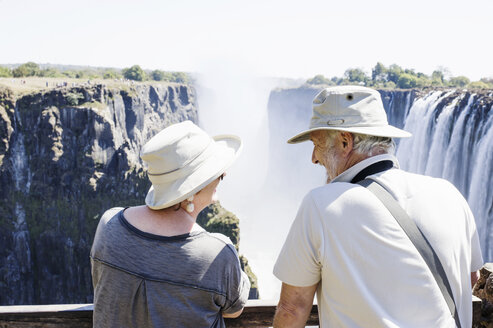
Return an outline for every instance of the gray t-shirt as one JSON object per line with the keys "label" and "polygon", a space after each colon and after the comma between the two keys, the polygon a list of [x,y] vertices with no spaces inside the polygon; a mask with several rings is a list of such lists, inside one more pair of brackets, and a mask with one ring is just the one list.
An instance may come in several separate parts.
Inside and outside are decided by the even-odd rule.
{"label": "gray t-shirt", "polygon": [[242,309],[248,298],[250,284],[247,276],[241,269],[236,250],[227,237],[220,234],[212,234],[200,229],[194,230],[188,234],[169,237],[155,235],[141,231],[130,224],[124,217],[122,208],[114,208],[105,212],[99,223],[91,251],[92,274],[94,290],[94,327],[225,327],[222,313],[233,313]]}

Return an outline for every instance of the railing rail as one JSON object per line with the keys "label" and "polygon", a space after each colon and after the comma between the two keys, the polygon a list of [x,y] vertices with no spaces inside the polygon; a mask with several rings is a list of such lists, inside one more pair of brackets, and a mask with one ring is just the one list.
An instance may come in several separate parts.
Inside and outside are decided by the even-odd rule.
{"label": "railing rail", "polygon": [[[61,304],[59,305],[35,305],[13,306],[0,306],[0,328],[93,328],[92,320],[93,304]],[[275,301],[270,300],[249,300],[242,314],[237,319],[225,318],[226,327],[271,327],[273,323],[273,319],[276,307]],[[473,322],[475,327],[486,327],[481,322],[491,323],[491,319],[482,317],[482,300],[473,295]],[[318,326],[319,322],[318,317],[317,305],[313,305],[311,313],[306,326]]]}
{"label": "railing rail", "polygon": [[[59,305],[35,305],[13,306],[0,306],[0,328],[77,328],[89,328],[93,326],[92,321],[93,304],[61,304]],[[226,327],[272,327],[276,304],[273,300],[249,300],[242,314],[237,319],[225,318]],[[317,306],[314,304],[307,325],[318,325],[318,317]]]}

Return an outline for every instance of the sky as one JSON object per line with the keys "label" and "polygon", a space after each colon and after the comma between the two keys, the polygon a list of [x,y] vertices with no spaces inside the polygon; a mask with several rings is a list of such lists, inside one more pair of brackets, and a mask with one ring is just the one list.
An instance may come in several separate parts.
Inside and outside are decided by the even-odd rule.
{"label": "sky", "polygon": [[407,2],[391,0],[346,0],[342,1],[322,0],[254,0],[246,1],[224,0],[144,0],[136,1],[90,0],[82,1],[60,0],[0,0],[0,65],[27,62],[82,65],[123,68],[137,64],[146,69],[159,69],[173,71],[200,72],[225,63],[228,67],[237,67],[256,76],[283,77],[305,79],[321,73],[327,77],[342,76],[347,68],[361,68],[369,74],[378,61],[387,66],[394,64],[430,75],[435,69],[446,68],[452,76],[464,75],[475,81],[483,77],[493,78],[493,42],[493,0],[416,0]]}

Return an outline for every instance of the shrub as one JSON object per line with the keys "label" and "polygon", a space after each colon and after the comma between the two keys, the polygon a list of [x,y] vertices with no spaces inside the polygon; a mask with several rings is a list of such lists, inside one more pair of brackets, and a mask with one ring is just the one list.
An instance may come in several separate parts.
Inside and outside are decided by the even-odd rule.
{"label": "shrub", "polygon": [[67,103],[72,106],[76,106],[78,105],[80,100],[83,99],[84,99],[84,95],[82,93],[78,92],[68,92],[66,96]]}
{"label": "shrub", "polygon": [[488,89],[492,87],[492,86],[484,82],[480,81],[476,81],[468,84],[467,87],[473,89]]}
{"label": "shrub", "polygon": [[121,76],[117,71],[110,69],[104,71],[103,76],[104,79],[117,79],[121,77]]}
{"label": "shrub", "polygon": [[135,65],[131,67],[123,69],[123,75],[126,79],[138,81],[144,81],[146,76],[145,73],[139,65]]}
{"label": "shrub", "polygon": [[396,88],[396,84],[394,82],[390,81],[389,81],[384,84],[385,88],[391,89],[395,89]]}
{"label": "shrub", "polygon": [[187,74],[182,72],[173,72],[171,81],[173,82],[182,83],[188,83],[189,79]]}
{"label": "shrub", "polygon": [[448,83],[450,86],[459,87],[464,87],[470,83],[470,81],[467,77],[463,76],[457,76],[459,77],[454,77],[450,79]]}
{"label": "shrub", "polygon": [[155,81],[161,81],[165,80],[166,76],[166,73],[163,71],[159,70],[155,70],[151,72],[151,78]]}
{"label": "shrub", "polygon": [[326,78],[322,75],[317,75],[312,78],[307,80],[306,82],[307,84],[316,85],[324,84],[329,85],[333,85],[334,83],[334,82]]}
{"label": "shrub", "polygon": [[404,73],[399,76],[397,84],[398,88],[407,89],[416,87],[417,83],[417,77],[413,75],[406,73]]}
{"label": "shrub", "polygon": [[11,69],[10,69],[6,67],[0,66],[0,77],[11,77],[12,75],[12,73]]}
{"label": "shrub", "polygon": [[39,76],[44,77],[61,77],[63,76],[61,72],[58,70],[54,68],[46,68],[48,69],[41,70],[39,74]]}
{"label": "shrub", "polygon": [[14,77],[24,77],[35,76],[39,75],[40,71],[39,67],[36,63],[32,62],[28,62],[28,63],[23,64],[13,70],[12,73]]}

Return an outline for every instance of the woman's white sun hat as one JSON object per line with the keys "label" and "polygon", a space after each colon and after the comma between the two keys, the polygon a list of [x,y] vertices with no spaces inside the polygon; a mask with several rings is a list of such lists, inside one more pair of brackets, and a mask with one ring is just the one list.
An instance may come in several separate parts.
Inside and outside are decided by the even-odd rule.
{"label": "woman's white sun hat", "polygon": [[326,88],[319,92],[313,101],[313,113],[309,127],[309,129],[304,131],[289,139],[287,142],[293,144],[309,140],[311,132],[319,130],[337,130],[369,135],[396,138],[403,138],[412,136],[410,133],[395,127],[388,124],[387,117],[379,92],[373,89],[359,86],[338,86],[336,87]]}
{"label": "woman's white sun hat", "polygon": [[186,121],[167,127],[152,138],[145,144],[141,152],[141,157],[148,167],[147,172],[149,178],[152,183],[145,200],[147,206],[154,210],[166,208],[181,202],[198,192],[221,175],[234,161],[241,151],[242,145],[241,139],[233,135],[220,135],[211,137],[191,121]]}

